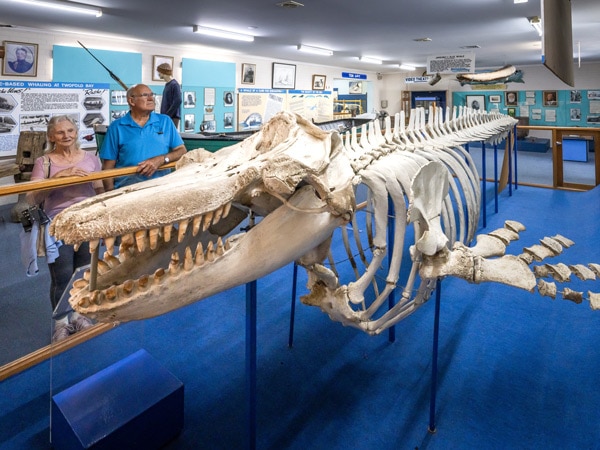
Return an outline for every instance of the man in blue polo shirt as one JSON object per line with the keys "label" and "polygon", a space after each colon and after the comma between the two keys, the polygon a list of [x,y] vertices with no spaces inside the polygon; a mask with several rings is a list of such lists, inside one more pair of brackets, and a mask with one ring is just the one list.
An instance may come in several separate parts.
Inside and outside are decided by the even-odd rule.
{"label": "man in blue polo shirt", "polygon": [[169,116],[153,112],[155,108],[154,94],[147,85],[138,84],[127,90],[127,100],[130,107],[129,113],[113,122],[108,128],[106,136],[100,151],[103,169],[137,166],[137,173],[134,175],[104,180],[105,190],[110,190],[139,182],[157,176],[163,175],[169,171],[156,171],[161,165],[178,160],[186,151],[183,141]]}

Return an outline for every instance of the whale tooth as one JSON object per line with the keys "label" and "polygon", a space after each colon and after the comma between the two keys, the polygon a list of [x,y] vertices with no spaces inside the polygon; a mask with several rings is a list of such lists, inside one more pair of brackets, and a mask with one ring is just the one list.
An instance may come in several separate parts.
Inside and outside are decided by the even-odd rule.
{"label": "whale tooth", "polygon": [[159,232],[159,228],[153,228],[149,230],[149,237],[150,249],[152,250],[156,249],[156,248],[158,244]]}
{"label": "whale tooth", "polygon": [[169,242],[170,241],[172,232],[173,226],[172,224],[168,224],[163,227],[163,231],[164,239],[165,242]]}
{"label": "whale tooth", "polygon": [[232,248],[231,240],[230,238],[226,238],[225,244],[224,247],[225,251],[227,251]]}
{"label": "whale tooth", "polygon": [[136,282],[139,288],[143,290],[149,285],[149,281],[150,279],[149,275],[145,274],[146,275],[142,275]]}
{"label": "whale tooth", "polygon": [[117,290],[116,286],[113,285],[106,289],[105,292],[106,299],[110,302],[114,302],[116,300],[117,296]]}
{"label": "whale tooth", "polygon": [[226,218],[229,214],[230,210],[231,210],[232,202],[228,202],[224,207],[223,209],[222,218]]}
{"label": "whale tooth", "polygon": [[187,230],[188,225],[189,221],[186,219],[179,221],[178,241],[178,243],[181,243]]}
{"label": "whale tooth", "polygon": [[195,254],[195,264],[199,266],[203,265],[205,261],[204,254],[203,246],[201,242],[199,242],[196,249]]}
{"label": "whale tooth", "polygon": [[214,245],[212,241],[211,240],[208,244],[206,252],[206,260],[209,262],[213,262],[215,259]]}
{"label": "whale tooth", "polygon": [[97,291],[97,290],[92,293],[91,302],[96,305],[100,306],[101,305],[104,298],[104,294],[100,291]]}
{"label": "whale tooth", "polygon": [[121,240],[121,244],[124,248],[128,248],[133,246],[135,242],[135,239],[133,233],[127,233],[122,236]]}
{"label": "whale tooth", "polygon": [[169,266],[169,271],[174,274],[178,272],[180,268],[180,259],[179,255],[177,251],[174,251],[171,256],[171,260]]}
{"label": "whale tooth", "polygon": [[124,244],[119,245],[119,251],[118,258],[121,263],[122,263],[128,260],[131,256],[130,249],[132,247],[128,247]]}
{"label": "whale tooth", "polygon": [[204,214],[203,219],[203,231],[206,231],[209,227],[212,221],[213,216],[213,212],[209,212],[209,213]]}
{"label": "whale tooth", "polygon": [[78,290],[85,288],[87,288],[88,284],[88,282],[83,279],[77,279],[79,280],[75,280],[72,287]]}
{"label": "whale tooth", "polygon": [[86,308],[90,306],[90,298],[89,296],[85,296],[78,301],[78,306],[81,307]]}
{"label": "whale tooth", "polygon": [[105,262],[103,260],[99,260],[97,264],[98,273],[101,275],[105,274],[106,273],[110,270],[110,266]]}
{"label": "whale tooth", "polygon": [[218,237],[217,242],[217,247],[216,252],[218,256],[222,256],[225,252],[223,243],[221,237]]}
{"label": "whale tooth", "polygon": [[122,289],[124,294],[126,295],[130,295],[133,291],[135,286],[135,282],[132,280],[126,280],[122,285]]}
{"label": "whale tooth", "polygon": [[94,253],[97,249],[99,245],[99,240],[91,240],[89,243],[89,249],[90,253]]}
{"label": "whale tooth", "polygon": [[108,238],[104,238],[104,241],[107,253],[111,254],[114,252],[114,248],[115,238],[113,237],[106,237]]}
{"label": "whale tooth", "polygon": [[108,264],[108,266],[112,269],[119,265],[120,263],[119,259],[112,254],[107,252],[106,251],[102,259]]}
{"label": "whale tooth", "polygon": [[198,234],[200,227],[202,223],[202,215],[198,215],[200,216],[195,216],[193,219],[193,236],[195,236]]}
{"label": "whale tooth", "polygon": [[164,268],[159,268],[154,272],[153,277],[154,284],[160,284],[161,281],[165,274],[166,273]]}
{"label": "whale tooth", "polygon": [[137,248],[140,253],[144,251],[146,249],[147,245],[147,231],[145,230],[140,230],[135,232],[135,240]]}
{"label": "whale tooth", "polygon": [[213,224],[217,224],[220,220],[222,216],[224,209],[222,206],[221,208],[219,208],[215,211],[213,219]]}
{"label": "whale tooth", "polygon": [[190,247],[186,247],[185,251],[184,262],[183,267],[185,271],[190,271],[193,267],[194,263],[191,250]]}

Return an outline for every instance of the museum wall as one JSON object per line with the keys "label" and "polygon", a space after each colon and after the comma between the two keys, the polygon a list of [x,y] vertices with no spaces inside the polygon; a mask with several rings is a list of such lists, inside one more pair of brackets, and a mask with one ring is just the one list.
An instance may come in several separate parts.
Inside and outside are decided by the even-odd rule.
{"label": "museum wall", "polygon": [[[28,77],[26,81],[41,80],[53,80],[52,67],[52,49],[54,45],[79,47],[78,40],[90,49],[98,49],[142,53],[142,82],[151,85],[160,85],[161,81],[152,81],[152,64],[154,55],[174,56],[174,77],[181,81],[182,77],[181,62],[183,58],[213,61],[232,62],[236,64],[236,79],[238,83],[237,87],[249,87],[238,85],[241,78],[241,63],[256,64],[256,81],[252,88],[271,89],[272,63],[277,62],[296,64],[296,89],[302,89],[307,90],[312,88],[312,75],[317,74],[326,76],[326,90],[331,90],[333,86],[333,80],[341,77],[342,72],[358,72],[366,74],[369,81],[377,81],[376,72],[372,71],[340,67],[326,66],[319,61],[314,64],[298,63],[294,61],[276,60],[251,56],[251,43],[249,47],[249,54],[241,54],[200,46],[191,47],[187,46],[175,47],[121,39],[112,39],[89,35],[20,30],[14,29],[0,28],[0,41],[8,40],[35,43],[39,45],[38,73],[35,78]],[[115,74],[119,77],[119,67],[109,67]],[[374,93],[374,104],[379,104],[378,93]],[[12,79],[8,76],[0,76],[0,79]]]}

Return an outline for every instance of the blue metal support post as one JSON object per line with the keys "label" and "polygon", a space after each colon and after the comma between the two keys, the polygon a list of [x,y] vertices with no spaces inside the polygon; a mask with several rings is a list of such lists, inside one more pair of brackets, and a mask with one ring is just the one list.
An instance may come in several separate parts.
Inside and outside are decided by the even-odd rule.
{"label": "blue metal support post", "polygon": [[436,432],[435,414],[436,404],[437,384],[438,362],[439,334],[439,321],[440,313],[441,291],[441,279],[437,280],[435,307],[434,325],[433,336],[432,363],[430,407],[430,417],[428,431],[432,434]]}
{"label": "blue metal support post", "polygon": [[256,353],[257,347],[257,281],[255,280],[246,284],[246,378],[247,400],[247,450],[256,450],[256,403],[257,377],[256,373],[257,365],[257,357]]}

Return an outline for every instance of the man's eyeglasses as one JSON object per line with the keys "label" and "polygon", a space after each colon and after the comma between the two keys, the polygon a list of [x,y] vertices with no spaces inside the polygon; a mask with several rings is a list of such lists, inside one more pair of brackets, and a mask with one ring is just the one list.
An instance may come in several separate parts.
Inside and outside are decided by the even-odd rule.
{"label": "man's eyeglasses", "polygon": [[150,98],[154,97],[155,94],[151,92],[150,93],[134,94],[131,95],[132,98],[139,97]]}

